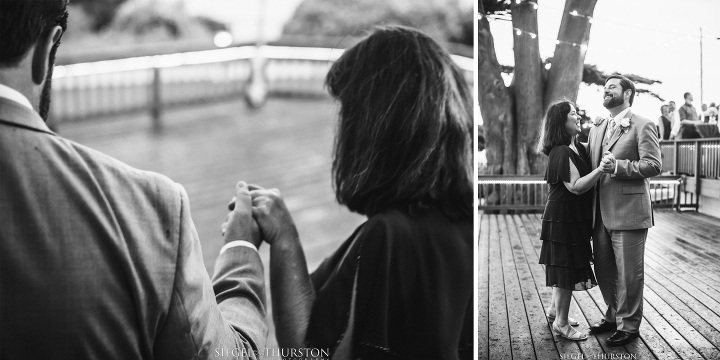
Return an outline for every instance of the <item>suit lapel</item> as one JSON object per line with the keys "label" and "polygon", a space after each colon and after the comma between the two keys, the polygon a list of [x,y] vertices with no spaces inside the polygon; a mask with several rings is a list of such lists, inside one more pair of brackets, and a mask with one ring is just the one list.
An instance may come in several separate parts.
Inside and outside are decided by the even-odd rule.
{"label": "suit lapel", "polygon": [[598,130],[595,134],[595,140],[594,144],[595,150],[594,157],[593,161],[594,161],[593,167],[598,167],[602,158],[603,150],[605,146],[605,133],[609,123],[609,120],[605,120],[599,125]]}

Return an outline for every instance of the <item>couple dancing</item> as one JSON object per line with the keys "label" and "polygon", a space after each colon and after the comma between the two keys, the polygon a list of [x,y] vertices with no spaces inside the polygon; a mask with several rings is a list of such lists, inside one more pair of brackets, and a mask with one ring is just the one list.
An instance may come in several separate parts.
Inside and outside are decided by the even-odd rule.
{"label": "couple dancing", "polygon": [[184,188],[161,175],[139,170],[55,134],[46,127],[54,58],[68,21],[67,0],[10,0],[0,2],[0,162],[0,268],[0,358],[27,358],[88,359],[155,359],[258,358],[264,355],[267,334],[264,271],[257,249],[264,240],[270,248],[270,272],[274,321],[281,352],[295,358],[330,353],[333,359],[471,359],[473,342],[472,193],[472,99],[462,74],[447,52],[421,31],[400,27],[380,28],[343,54],[327,75],[326,86],[341,106],[332,164],[337,201],[369,218],[310,275],[298,234],[279,192],[239,182],[222,230],[225,243],[216,261],[213,279],[208,276]]}
{"label": "couple dancing", "polygon": [[[544,212],[540,238],[543,242],[539,261],[546,266],[546,285],[553,287],[552,301],[547,314],[555,334],[570,340],[586,340],[588,335],[574,329],[579,323],[568,315],[572,291],[586,290],[598,284],[607,308],[602,320],[589,328],[592,333],[612,333],[607,340],[608,346],[621,346],[638,337],[643,307],[644,269],[644,250],[648,229],[654,225],[648,179],[661,173],[661,162],[657,130],[653,122],[634,113],[631,109],[635,94],[635,87],[632,81],[621,75],[611,75],[605,82],[603,106],[610,112],[610,117],[599,122],[590,131],[588,144],[577,142],[577,136],[580,132],[579,119],[575,105],[566,99],[550,105],[544,120],[539,148],[549,159],[545,178],[550,185],[548,201]],[[594,263],[597,281],[590,263]]]}

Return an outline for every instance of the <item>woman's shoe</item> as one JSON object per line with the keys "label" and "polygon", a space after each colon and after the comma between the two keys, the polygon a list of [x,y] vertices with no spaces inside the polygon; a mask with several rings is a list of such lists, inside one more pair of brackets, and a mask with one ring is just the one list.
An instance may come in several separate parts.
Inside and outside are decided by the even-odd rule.
{"label": "woman's shoe", "polygon": [[588,335],[577,331],[570,326],[569,326],[564,330],[560,328],[553,322],[552,327],[554,333],[563,338],[573,341],[583,341],[588,339]]}
{"label": "woman's shoe", "polygon": [[[568,316],[568,324],[572,326],[578,326],[579,324],[579,322],[571,317]],[[550,313],[549,311],[547,316],[548,322],[553,323],[555,320],[556,316],[554,315],[549,315]]]}

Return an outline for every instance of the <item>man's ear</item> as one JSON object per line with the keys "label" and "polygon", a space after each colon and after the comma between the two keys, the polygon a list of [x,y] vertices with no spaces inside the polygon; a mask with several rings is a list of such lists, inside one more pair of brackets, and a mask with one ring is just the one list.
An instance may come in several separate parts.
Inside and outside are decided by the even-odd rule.
{"label": "man's ear", "polygon": [[35,45],[32,61],[32,80],[36,85],[40,85],[44,82],[48,72],[50,52],[54,44],[58,42],[62,34],[62,30],[60,26],[56,26],[49,31],[42,33]]}

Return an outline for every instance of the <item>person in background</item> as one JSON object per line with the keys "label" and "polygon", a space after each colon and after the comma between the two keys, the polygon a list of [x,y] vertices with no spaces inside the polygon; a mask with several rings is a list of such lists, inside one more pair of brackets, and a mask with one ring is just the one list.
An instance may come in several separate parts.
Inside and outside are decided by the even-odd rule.
{"label": "person in background", "polygon": [[716,103],[712,102],[705,113],[705,114],[708,118],[708,122],[717,122],[718,118],[718,109],[716,105]]}
{"label": "person in background", "polygon": [[671,126],[670,139],[674,139],[679,132],[680,128],[680,121],[679,114],[678,110],[674,101],[668,101],[668,116],[671,122]]}
{"label": "person in background", "polygon": [[656,126],[658,130],[658,134],[659,134],[662,140],[668,140],[670,137],[671,127],[672,127],[670,118],[669,107],[668,105],[661,105],[661,114],[656,121]]}
{"label": "person in background", "polygon": [[700,115],[701,120],[705,123],[709,122],[709,114],[707,114],[708,108],[707,104],[703,104],[705,103],[701,104],[701,117]]}
{"label": "person in background", "polygon": [[679,121],[688,120],[694,121],[696,120],[700,120],[699,116],[695,108],[692,104],[693,98],[692,93],[686,92],[684,96],[685,103],[680,107],[678,111],[679,115]]}

